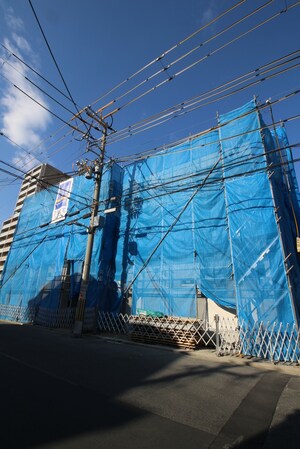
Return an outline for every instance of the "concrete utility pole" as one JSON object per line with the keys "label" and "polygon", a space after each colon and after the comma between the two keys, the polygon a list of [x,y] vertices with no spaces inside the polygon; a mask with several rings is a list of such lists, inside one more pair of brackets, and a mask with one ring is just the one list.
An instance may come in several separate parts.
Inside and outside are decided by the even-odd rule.
{"label": "concrete utility pole", "polygon": [[83,329],[84,316],[86,301],[86,296],[88,288],[91,263],[95,231],[97,227],[96,220],[98,212],[99,201],[103,170],[105,154],[107,132],[108,124],[101,119],[97,119],[98,123],[103,127],[100,148],[100,156],[98,161],[95,161],[94,171],[95,185],[92,205],[91,210],[90,225],[88,229],[88,236],[85,257],[83,268],[80,291],[76,309],[75,320],[73,331],[73,336],[77,337],[81,337]]}

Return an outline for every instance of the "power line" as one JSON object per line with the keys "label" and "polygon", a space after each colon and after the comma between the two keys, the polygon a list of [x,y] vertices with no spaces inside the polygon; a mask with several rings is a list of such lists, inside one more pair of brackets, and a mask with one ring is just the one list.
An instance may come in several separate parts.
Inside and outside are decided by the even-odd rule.
{"label": "power line", "polygon": [[[240,19],[234,22],[218,33],[216,33],[210,38],[202,42],[195,47],[184,54],[153,74],[149,76],[145,79],[124,93],[113,100],[107,105],[101,108],[100,107],[101,111],[114,104],[118,101],[131,93],[137,89],[163,73],[166,72],[176,64],[192,54],[193,53],[206,45],[206,44],[215,39],[239,24],[253,15],[257,13],[270,4],[275,0],[268,0],[265,4],[255,9]],[[180,71],[175,74],[176,75],[170,76],[168,74],[168,78],[163,81],[154,87],[156,88],[172,80],[176,77],[184,72]],[[124,107],[132,102],[128,102],[122,106],[111,112],[111,114],[120,111]],[[210,54],[204,57],[200,62],[210,56]],[[141,97],[138,95],[137,99]],[[149,92],[151,92],[151,88]]]}
{"label": "power line", "polygon": [[[155,184],[153,185],[149,184],[142,188],[125,193],[122,198],[130,196],[138,195],[144,192],[148,192],[150,190],[158,190],[167,186],[194,178],[205,176],[209,171],[209,169],[204,169],[204,170],[183,176],[174,177],[159,184]],[[245,165],[246,165],[251,161],[265,157],[266,154],[270,154],[269,155],[278,153],[283,150],[299,147],[300,143],[299,141],[298,143],[281,147],[267,152],[252,156],[248,155],[239,159],[237,158],[229,163],[223,165],[223,169],[227,170]],[[147,198],[143,198],[143,201],[164,196],[183,191],[188,190],[198,185],[196,181],[192,181],[188,187],[184,187],[177,189],[178,185],[174,186],[175,190],[169,190],[151,197]],[[242,172],[243,176],[249,172]],[[139,202],[141,199],[137,199],[133,201]],[[221,177],[217,180],[220,181]],[[267,167],[263,167],[264,170]],[[256,169],[260,171],[262,169]]]}
{"label": "power line", "polygon": [[[28,176],[32,179],[36,180],[38,184],[39,184],[51,192],[55,194],[57,194],[58,190],[64,191],[74,197],[77,197],[86,201],[90,201],[90,198],[77,194],[68,191],[60,187],[56,184],[53,184],[43,179],[38,178],[38,176],[33,175],[20,169],[9,163],[2,160],[0,160],[0,164],[1,163],[21,173],[26,176]],[[23,180],[24,176],[18,175],[11,172],[6,171],[6,173],[11,175],[22,180]],[[80,204],[86,205],[86,203],[81,202],[83,201],[76,200],[77,203]],[[64,177],[65,173],[62,173],[62,177]]]}
{"label": "power line", "polygon": [[59,116],[44,105],[15,84],[8,78],[4,75],[0,73],[0,77],[1,76],[15,88],[26,96],[42,108],[48,112],[53,116],[74,130],[79,132],[85,135],[86,133],[78,128],[71,124],[72,119],[68,122]]}
{"label": "power line", "polygon": [[50,54],[59,74],[63,83],[74,106],[78,113],[80,111],[79,110],[68,87],[60,69],[57,62],[55,57],[52,51],[48,41],[46,37],[42,27],[35,10],[32,4],[31,0],[28,0],[29,3],[33,13],[38,25],[43,37]]}
{"label": "power line", "polygon": [[199,59],[191,64],[180,70],[170,77],[165,79],[152,87],[133,98],[109,113],[111,115],[116,113],[135,102],[169,82],[172,81],[179,76],[197,65],[218,52],[222,50],[228,46],[234,43],[238,40],[274,19],[280,16],[281,14],[286,12],[294,7],[299,5],[300,1],[297,1],[286,9],[279,12],[269,17],[253,27],[242,33],[237,36]]}
{"label": "power line", "polygon": [[9,66],[14,70],[28,82],[45,95],[68,112],[73,115],[74,115],[74,112],[60,102],[33,81],[16,68],[13,64],[11,64],[6,60],[4,58],[0,57],[5,64]]}
{"label": "power line", "polygon": [[63,92],[48,80],[30,65],[23,60],[17,55],[8,48],[2,43],[0,43],[1,46],[8,52],[10,56],[12,56],[16,59],[22,64],[29,69],[40,78],[58,92],[68,100],[71,102],[72,102],[71,98],[70,98]]}
{"label": "power line", "polygon": [[[128,162],[139,161],[148,158],[156,156],[158,152],[177,146],[187,141],[187,137],[184,138],[166,145],[142,152],[126,157],[115,158],[115,162]],[[191,141],[197,137],[202,137],[211,132],[227,125],[228,124],[247,116],[253,113],[253,109],[246,112],[222,124],[219,124],[199,133],[197,133],[192,136],[190,136],[188,140]],[[262,104],[257,107],[259,111],[267,108],[269,104],[274,105],[287,100],[296,95],[300,94],[300,89],[290,92],[284,96],[272,101],[268,104]],[[239,137],[259,130],[263,128],[256,128],[258,129],[241,133],[225,138],[221,139],[221,141],[226,140],[237,137]],[[295,119],[298,119],[299,115],[287,118],[274,124],[279,124],[286,123]],[[217,144],[220,140],[219,139],[214,142],[212,142],[205,144],[201,144],[202,147],[213,144],[213,143]],[[184,150],[179,150],[175,152],[181,152]]]}
{"label": "power line", "polygon": [[[148,196],[141,199],[143,202],[153,200],[157,201],[158,198],[174,195],[178,193],[184,192],[198,187],[206,176],[210,173],[211,169],[209,168],[182,177],[173,177],[170,181],[166,181],[162,183],[152,185],[148,184],[145,188],[143,188],[125,193],[118,199],[124,199],[123,208],[126,201],[126,197],[133,197],[131,201],[131,205],[140,203],[141,198],[133,198],[134,196],[141,193],[146,192]],[[261,154],[251,156],[247,156],[225,163],[219,168],[222,175],[218,178],[216,178],[209,182],[206,182],[206,188],[212,185],[216,185],[227,180],[239,177],[262,172],[279,168],[290,164],[289,160],[277,164],[267,165],[263,167],[237,173],[230,175],[223,175],[223,170],[229,171],[231,168],[242,167],[255,159],[264,158],[268,155],[279,153],[283,150],[290,150],[293,148],[300,147],[300,141],[292,145],[288,145],[273,149]],[[168,184],[172,184],[174,183],[178,184],[171,190],[165,190],[164,192],[152,195],[148,192],[151,190],[156,190],[164,187]],[[38,230],[52,224],[51,222],[23,231],[17,235],[19,236],[25,234],[30,231]],[[196,177],[202,177],[199,181],[195,181],[181,186],[177,183]],[[89,205],[80,209],[74,213],[68,213],[67,216],[69,217],[79,213],[90,207]],[[33,236],[31,234],[14,240],[16,241],[20,241]],[[106,205],[107,199],[98,202],[99,206],[101,204]],[[86,216],[77,217],[76,221],[86,218]],[[164,208],[168,213],[172,215],[164,206],[160,202],[160,206]],[[122,208],[121,204],[114,206],[118,209]],[[56,227],[65,225],[68,223],[63,223],[60,225],[55,224]],[[293,162],[299,162],[300,158],[296,158]],[[105,208],[104,208],[98,212],[104,212]],[[264,128],[269,129],[268,127],[264,127]]]}
{"label": "power line", "polygon": [[[0,131],[0,136],[2,136],[4,137],[14,145],[18,147],[20,150],[24,151],[27,155],[32,156],[31,152],[27,150],[23,147],[18,144],[14,141],[2,131]],[[40,162],[43,162],[39,160],[38,157],[36,157],[34,158]]]}
{"label": "power line", "polygon": [[[267,73],[292,62],[300,58],[300,49],[244,74],[239,76],[234,79],[219,86],[204,92],[196,97],[184,101],[167,109],[120,130],[114,133],[109,136],[109,144],[117,142],[154,127],[185,114],[192,112],[200,107],[206,106],[229,96],[233,95],[254,85],[274,77],[282,74],[299,66],[298,64],[285,68],[275,73],[265,76]],[[251,80],[256,80],[231,92],[200,105],[204,101],[221,94]],[[291,59],[284,60],[289,57]]]}
{"label": "power line", "polygon": [[164,58],[169,54],[205,29],[215,23],[223,17],[247,1],[245,0],[241,0],[204,25],[199,28],[188,36],[180,41],[179,42],[163,52],[162,54],[153,60],[146,64],[124,80],[108,91],[100,97],[94,101],[91,105],[92,106],[104,98],[118,89],[154,64],[160,61]]}

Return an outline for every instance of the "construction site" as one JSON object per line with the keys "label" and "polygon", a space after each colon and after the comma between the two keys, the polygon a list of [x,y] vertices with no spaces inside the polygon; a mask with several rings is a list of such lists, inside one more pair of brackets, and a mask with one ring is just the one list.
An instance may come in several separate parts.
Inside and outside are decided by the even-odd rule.
{"label": "construction site", "polygon": [[[3,274],[1,289],[1,318],[58,327],[71,327],[81,322],[85,330],[119,331],[133,333],[133,338],[151,342],[162,342],[195,348],[199,344],[216,344],[216,325],[223,327],[218,338],[232,350],[237,350],[238,334],[259,327],[264,336],[263,344],[252,344],[253,348],[241,346],[240,350],[273,352],[272,357],[298,359],[298,346],[293,345],[299,322],[299,280],[300,266],[298,252],[299,194],[291,152],[283,125],[268,127],[263,123],[260,110],[270,105],[257,106],[255,99],[238,109],[219,116],[216,127],[154,154],[141,155],[140,160],[122,167],[114,163],[108,164],[102,172],[97,214],[90,229],[91,213],[86,213],[86,206],[76,200],[94,190],[93,177],[99,175],[97,166],[92,174],[87,170],[77,176],[61,182],[57,194],[45,189],[28,198],[24,203]],[[93,235],[94,239],[85,300],[78,312],[82,292],[82,274],[84,267],[87,235]]]}
{"label": "construction site", "polygon": [[[300,55],[288,33],[300,2],[256,1],[254,5],[242,0],[223,8],[209,4],[201,9],[200,25],[186,35],[154,58],[145,63],[146,53],[136,51],[135,56],[143,61],[142,66],[112,86],[121,64],[108,75],[106,91],[86,106],[80,106],[72,97],[33,4],[29,1],[30,19],[24,9],[24,20],[34,21],[64,86],[64,92],[34,68],[33,51],[20,30],[21,19],[12,21],[12,8],[6,11],[7,37],[1,45],[2,73],[4,81],[1,138],[9,146],[0,163],[1,173],[14,179],[1,181],[4,189],[21,183],[15,210],[4,220],[0,236],[0,320],[69,329],[73,337],[81,337],[87,332],[121,335],[139,342],[165,344],[189,349],[214,348],[218,355],[235,354],[279,362],[300,363],[300,283],[300,195],[298,185],[295,152],[299,147],[297,122],[299,86],[293,86]],[[88,76],[100,77],[113,61],[111,51]],[[19,125],[19,107],[25,95],[24,119],[30,128]],[[72,70],[72,76],[83,91],[90,87]],[[267,38],[271,32],[275,41],[277,28],[282,30],[281,41],[274,45]],[[129,61],[131,40],[127,42],[124,60]],[[40,13],[47,24],[48,12],[41,7]],[[153,103],[146,107],[147,94],[153,94]],[[202,70],[195,78],[189,74],[199,66]],[[173,119],[183,122],[184,128],[173,126]],[[148,131],[151,141],[138,140]],[[162,86],[168,86],[169,96],[164,96]],[[156,129],[169,126],[165,135]],[[57,119],[62,127],[53,129]],[[103,55],[108,46],[100,45]],[[30,113],[32,102],[37,110]],[[27,52],[27,62],[20,57]],[[134,44],[140,44],[134,33]],[[127,113],[132,108],[132,121]],[[45,129],[52,133],[45,138]],[[191,97],[183,100],[185,92]]]}

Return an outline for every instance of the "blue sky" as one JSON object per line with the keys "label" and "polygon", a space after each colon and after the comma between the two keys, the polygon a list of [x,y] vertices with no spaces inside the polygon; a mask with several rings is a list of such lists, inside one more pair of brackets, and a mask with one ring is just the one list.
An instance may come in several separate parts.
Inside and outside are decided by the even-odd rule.
{"label": "blue sky", "polygon": [[[295,0],[217,0],[112,0],[108,1],[84,0],[31,0],[71,94],[80,108],[92,104],[95,109],[121,96],[149,77],[148,81],[121,98],[109,111],[124,104],[150,88],[160,84],[161,86],[114,114],[113,128],[117,131],[229,81],[299,49],[300,45],[300,4]],[[17,55],[63,92],[67,93],[47,48],[27,0],[0,0],[0,41],[8,50],[0,47],[0,128],[1,160],[23,171],[16,172],[1,162],[0,168],[20,174],[40,162],[47,162],[68,173],[75,168],[75,161],[81,158],[94,159],[93,153],[86,153],[86,143],[81,134],[72,130],[21,92],[15,85],[64,120],[69,121],[75,109],[71,102],[35,75],[31,70],[12,55]],[[192,112],[107,146],[107,156],[117,157],[155,148],[204,130],[216,124],[216,112],[225,113],[244,104],[256,95],[263,104],[269,97],[275,101],[300,88],[299,66],[286,72],[225,98],[199,108]],[[10,215],[14,208],[20,183],[7,173],[0,172],[0,223]],[[293,95],[289,99],[276,103],[273,109],[275,120],[285,119],[299,114],[299,95]],[[98,98],[201,27],[199,32],[133,78],[98,102],[94,103]],[[299,143],[299,119],[285,123],[291,144]],[[26,76],[71,111],[67,111],[27,81]],[[219,15],[235,5],[234,9],[209,26],[203,27]],[[265,121],[270,124],[270,113],[263,112]],[[300,164],[296,163],[297,176],[300,180]],[[295,147],[294,158],[299,157],[299,149]],[[280,14],[282,10],[295,4],[294,7]],[[188,70],[183,70],[197,61],[200,61]],[[169,82],[164,81],[182,71]],[[22,147],[12,144],[7,137]],[[170,69],[161,70],[171,64]],[[100,136],[94,130],[94,137]]]}

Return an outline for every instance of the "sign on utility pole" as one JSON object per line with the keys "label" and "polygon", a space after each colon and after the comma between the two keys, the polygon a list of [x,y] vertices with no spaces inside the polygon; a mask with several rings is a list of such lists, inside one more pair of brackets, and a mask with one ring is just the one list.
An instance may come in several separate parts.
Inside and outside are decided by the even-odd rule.
{"label": "sign on utility pole", "polygon": [[91,210],[90,225],[88,229],[88,236],[85,257],[83,268],[80,291],[76,309],[75,320],[73,331],[73,335],[79,338],[82,334],[86,301],[86,297],[88,288],[91,263],[95,231],[97,227],[95,225],[97,219],[100,191],[102,179],[105,153],[107,130],[108,126],[101,118],[99,122],[103,128],[101,141],[99,161],[96,161],[94,168],[94,173],[95,183],[93,199]]}

